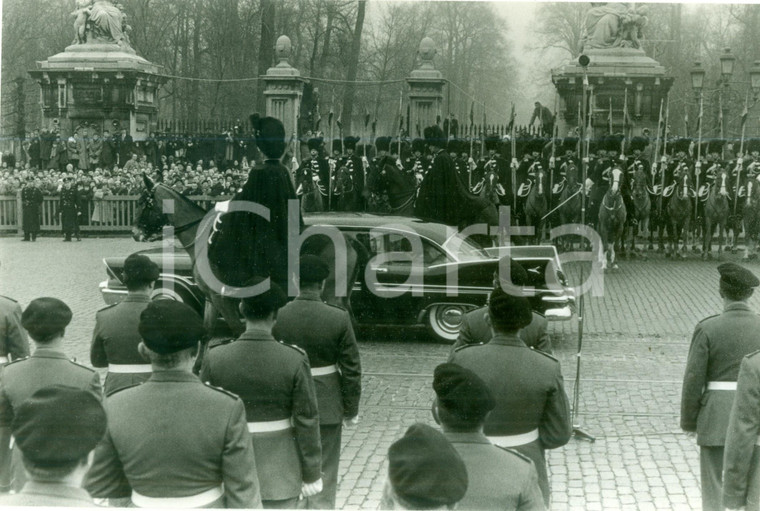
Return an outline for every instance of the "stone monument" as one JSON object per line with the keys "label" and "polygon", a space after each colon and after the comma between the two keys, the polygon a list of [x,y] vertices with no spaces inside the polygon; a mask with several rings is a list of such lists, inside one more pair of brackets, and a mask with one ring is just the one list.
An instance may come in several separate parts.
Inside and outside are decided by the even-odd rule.
{"label": "stone monument", "polygon": [[288,136],[298,134],[298,121],[300,105],[303,94],[305,80],[301,76],[299,70],[290,65],[289,60],[292,49],[291,41],[287,36],[283,35],[276,40],[275,51],[278,63],[267,70],[266,74],[262,76],[265,86],[264,95],[266,99],[266,115],[274,117],[282,121]]}
{"label": "stone monument", "polygon": [[408,97],[410,102],[410,114],[409,125],[412,131],[412,138],[422,136],[424,128],[436,124],[437,117],[441,111],[443,96],[443,88],[445,81],[440,71],[436,69],[433,62],[436,52],[435,44],[431,38],[426,37],[421,40],[418,52],[420,66],[412,71],[406,81],[409,87]]}
{"label": "stone monument", "polygon": [[74,21],[74,41],[64,51],[37,63],[37,68],[28,72],[41,86],[41,106],[43,114],[43,128],[58,128],[66,138],[81,130],[95,136],[107,129],[111,132],[125,130],[135,141],[144,139],[155,129],[158,113],[158,88],[167,80],[161,74],[161,66],[156,65],[137,55],[129,40],[130,27],[120,6],[108,0],[75,0],[76,8],[72,14]]}
{"label": "stone monument", "polygon": [[[589,110],[594,117],[593,122],[597,136],[607,134],[611,107],[613,132],[621,132],[625,129],[624,110],[628,112],[628,136],[639,135],[644,128],[649,128],[652,133],[656,133],[661,101],[667,98],[673,79],[658,62],[647,56],[641,46],[642,31],[647,22],[646,6],[621,3],[592,3],[584,21],[582,55],[588,56],[589,64],[585,67],[580,64],[577,55],[573,59],[552,70],[552,80],[560,97],[559,122],[559,136],[564,136],[572,129],[579,125],[578,114],[582,103],[584,76],[588,79]],[[627,100],[627,109],[623,106]]]}

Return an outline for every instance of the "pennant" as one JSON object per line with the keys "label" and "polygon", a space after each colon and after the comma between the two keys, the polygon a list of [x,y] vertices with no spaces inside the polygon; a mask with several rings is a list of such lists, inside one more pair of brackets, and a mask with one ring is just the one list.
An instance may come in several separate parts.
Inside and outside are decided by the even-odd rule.
{"label": "pennant", "polygon": [[471,105],[470,116],[469,114],[470,122],[470,126],[473,126],[474,124],[474,101],[472,101]]}
{"label": "pennant", "polygon": [[685,131],[686,131],[685,136],[687,136],[688,138],[689,132],[689,123],[688,108],[687,108],[684,115]]}
{"label": "pennant", "polygon": [[609,102],[608,127],[610,135],[611,134],[613,133],[613,119],[612,104],[611,99],[610,97]]}
{"label": "pennant", "polygon": [[513,102],[511,105],[510,122],[509,120],[508,130],[511,132],[513,130],[516,113],[515,112],[515,105]]}
{"label": "pennant", "polygon": [[371,133],[374,135],[376,132],[377,120],[376,117],[372,123],[371,128]]}
{"label": "pennant", "polygon": [[365,129],[367,128],[370,122],[370,114],[367,108],[365,106],[364,121],[364,125]]}
{"label": "pennant", "polygon": [[628,128],[629,124],[629,120],[627,104],[627,87],[625,90],[624,97],[624,101],[623,118],[624,128]]}

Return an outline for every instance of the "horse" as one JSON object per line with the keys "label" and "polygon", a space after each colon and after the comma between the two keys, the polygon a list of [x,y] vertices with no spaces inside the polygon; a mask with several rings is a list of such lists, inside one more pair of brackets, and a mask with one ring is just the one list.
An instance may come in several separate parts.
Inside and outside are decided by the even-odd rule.
{"label": "horse", "polygon": [[[559,209],[560,221],[562,225],[580,223],[581,201],[579,190],[580,183],[578,181],[578,169],[575,163],[571,161],[566,165],[565,176],[558,186],[563,186],[559,199]],[[561,250],[573,249],[573,236],[568,236],[566,241],[563,239],[560,243]]]}
{"label": "horse", "polygon": [[[211,333],[216,317],[216,310],[220,313],[232,332],[237,337],[245,330],[240,318],[236,300],[222,296],[205,282],[196,260],[196,243],[204,233],[215,228],[218,217],[213,219],[213,226],[203,221],[208,212],[185,196],[160,183],[154,184],[148,177],[143,176],[150,199],[145,206],[137,211],[132,231],[133,239],[141,241],[151,238],[156,239],[164,224],[174,226],[174,234],[188,254],[193,264],[193,277],[196,284],[207,298],[204,314],[204,323]],[[335,246],[323,235],[317,235],[306,239],[301,249],[302,253],[318,255],[329,265],[330,271],[323,293],[323,301],[344,308],[353,316],[350,303],[350,295],[352,288],[367,257],[366,249],[357,241],[346,235],[346,270],[347,283],[346,296],[342,297],[337,296],[335,282],[336,259]],[[165,200],[173,200],[174,210],[172,214],[163,214],[161,206]],[[165,223],[162,225],[149,221],[157,215],[162,215]],[[200,239],[205,244],[208,239]]]}
{"label": "horse", "polygon": [[642,233],[649,232],[650,228],[651,203],[650,196],[647,186],[647,177],[643,166],[639,165],[635,172],[634,176],[631,183],[631,197],[633,205],[632,218],[635,222],[635,229],[631,229],[630,249],[632,253],[636,252],[635,240],[637,235]]}
{"label": "horse", "polygon": [[664,235],[669,223],[668,218],[667,206],[669,197],[672,192],[672,186],[663,187],[658,178],[657,172],[652,171],[652,178],[647,187],[650,198],[650,208],[649,229],[648,250],[654,250],[653,246],[655,231],[657,232],[658,240],[658,247],[657,252],[661,253],[665,251],[665,244]]}
{"label": "horse", "polygon": [[746,196],[743,212],[743,217],[745,236],[745,251],[743,259],[745,261],[757,258],[757,251],[758,237],[760,237],[760,183],[755,179],[749,178],[746,183]]}
{"label": "horse", "polygon": [[332,199],[335,206],[334,211],[352,211],[355,205],[355,187],[353,178],[347,166],[343,165],[338,168],[334,177],[333,184],[333,194]]}
{"label": "horse", "polygon": [[306,179],[300,185],[297,193],[299,194],[301,203],[301,213],[317,212],[325,211],[325,206],[322,195],[321,186],[319,182],[312,179]]}
{"label": "horse", "polygon": [[623,172],[619,167],[614,167],[611,171],[612,184],[603,197],[600,205],[598,225],[602,243],[599,258],[603,270],[608,270],[608,262],[612,269],[618,269],[615,257],[615,245],[622,237],[627,214],[620,187],[620,183]]}
{"label": "horse", "polygon": [[535,182],[533,182],[525,202],[525,209],[526,225],[534,227],[534,241],[536,245],[541,243],[545,218],[548,210],[548,202],[544,183],[545,173],[542,168],[537,168],[535,175]]}
{"label": "horse", "polygon": [[394,215],[410,217],[414,216],[414,205],[417,193],[418,183],[415,174],[399,168],[397,165],[387,164],[383,168],[383,182],[390,206],[390,214]]}
{"label": "horse", "polygon": [[482,178],[473,188],[472,193],[482,198],[487,200],[492,204],[497,207],[501,204],[501,198],[505,195],[506,191],[505,190],[499,181],[498,168],[496,164],[486,165],[484,174]]}
{"label": "horse", "polygon": [[728,181],[728,173],[726,169],[721,169],[715,177],[715,180],[710,187],[709,193],[704,206],[704,216],[703,251],[702,258],[706,260],[711,259],[712,239],[715,227],[718,227],[719,240],[718,253],[718,259],[721,259],[724,241],[724,237],[726,233],[729,209],[728,190],[727,179]]}
{"label": "horse", "polygon": [[688,172],[683,171],[677,180],[675,189],[667,205],[667,210],[669,221],[668,227],[669,241],[669,248],[666,253],[666,257],[683,258],[683,254],[678,252],[678,242],[680,237],[683,237],[683,243],[682,252],[686,253],[689,227],[693,209],[691,198],[693,192],[690,186],[691,179]]}

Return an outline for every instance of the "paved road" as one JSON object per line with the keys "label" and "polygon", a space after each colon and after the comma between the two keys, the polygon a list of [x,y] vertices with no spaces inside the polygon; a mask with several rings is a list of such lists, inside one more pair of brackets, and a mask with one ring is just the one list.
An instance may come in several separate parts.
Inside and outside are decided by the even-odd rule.
{"label": "paved road", "polygon": [[[691,332],[696,321],[721,309],[717,289],[717,264],[693,260],[675,262],[655,257],[651,261],[622,262],[620,271],[605,275],[604,297],[586,299],[586,308],[577,424],[597,438],[595,443],[576,440],[549,454],[555,509],[700,509],[698,448],[677,428],[681,381]],[[360,426],[345,432],[337,506],[354,509],[375,509],[379,502],[386,471],[385,456],[391,443],[416,421],[431,422],[432,374],[434,367],[447,359],[448,347],[428,342],[423,333],[391,329],[362,331],[360,345],[365,373]],[[58,296],[70,305],[75,315],[66,335],[66,348],[81,361],[86,362],[95,311],[103,305],[96,286],[104,277],[103,256],[126,254],[143,247],[128,239],[87,239],[80,243],[63,243],[57,238],[42,238],[34,245],[15,238],[0,238],[0,293],[15,297],[24,305],[37,296]],[[563,366],[568,393],[572,398],[576,369],[577,321],[551,325],[555,351]],[[760,297],[753,297],[751,306],[760,311]],[[577,270],[569,267],[570,278],[577,278]],[[749,266],[760,275],[760,265],[754,263]]]}

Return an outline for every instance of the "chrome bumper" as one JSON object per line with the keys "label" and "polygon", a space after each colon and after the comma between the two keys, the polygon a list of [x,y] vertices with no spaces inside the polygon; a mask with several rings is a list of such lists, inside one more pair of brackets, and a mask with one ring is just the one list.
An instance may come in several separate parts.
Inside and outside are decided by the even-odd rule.
{"label": "chrome bumper", "polygon": [[544,314],[545,318],[549,321],[563,321],[570,320],[573,314],[570,306],[566,306],[559,308],[550,308],[545,310]]}

